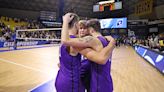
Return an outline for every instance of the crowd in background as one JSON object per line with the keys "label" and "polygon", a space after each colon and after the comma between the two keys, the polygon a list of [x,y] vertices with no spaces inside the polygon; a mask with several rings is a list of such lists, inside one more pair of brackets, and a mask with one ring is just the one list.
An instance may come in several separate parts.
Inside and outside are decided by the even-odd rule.
{"label": "crowd in background", "polygon": [[149,36],[142,39],[140,39],[136,37],[132,37],[122,36],[117,38],[116,41],[116,46],[118,47],[122,45],[130,45],[131,46],[140,45],[153,49],[157,51],[163,52],[164,50],[164,46],[162,41],[164,40],[164,35],[163,37],[164,33],[162,33],[158,35],[153,34]]}
{"label": "crowd in background", "polygon": [[[29,38],[30,39],[31,38],[36,38],[37,40],[37,38],[42,40],[43,39],[47,40],[50,39],[56,39],[60,38],[56,36],[56,31],[41,31],[37,30],[39,31],[31,31],[29,32],[25,31],[27,32],[23,31],[18,32],[18,37],[21,38],[25,38],[23,39]],[[33,40],[35,39],[31,39]],[[28,40],[29,39],[27,39],[27,40]]]}
{"label": "crowd in background", "polygon": [[[0,19],[0,42],[9,41],[14,41],[15,38],[14,37],[16,30],[34,29],[38,29],[45,28],[45,26],[39,22],[35,20],[22,19],[14,18],[5,17],[4,19],[2,22]],[[157,35],[154,35],[154,34],[144,38],[140,39],[139,40],[139,37],[132,36],[134,37],[121,36],[117,37],[116,42],[117,42],[116,45],[118,47],[122,45],[128,45],[133,46],[138,45],[142,45],[149,48],[154,49],[157,51],[164,51],[164,49],[163,42],[159,42],[164,40],[164,34],[163,32],[161,36],[161,34]],[[56,31],[41,31],[37,30],[39,31],[34,31],[26,32],[28,31],[18,32],[17,37],[24,38],[32,38],[49,39],[60,39],[60,33]],[[9,24],[7,26],[3,21],[5,21],[10,22],[11,20],[18,24],[22,22],[26,23],[23,25],[17,25],[13,27],[15,28],[11,28]]]}
{"label": "crowd in background", "polygon": [[[0,19],[0,42],[8,41],[12,41],[16,38],[14,38],[16,30],[34,29],[38,29],[45,28],[45,26],[39,22],[35,20],[22,19],[14,18],[4,17],[3,21],[1,18]],[[58,37],[56,35],[55,32],[51,31],[40,31],[36,32],[38,31],[32,32],[33,31],[29,32],[25,31],[27,32],[20,32],[18,33],[18,37],[25,38],[39,38],[54,39]],[[5,22],[9,22],[11,21],[18,25],[16,25],[12,28],[10,24],[6,24],[3,22],[4,20]],[[20,25],[23,21],[24,23],[24,25]]]}
{"label": "crowd in background", "polygon": [[6,25],[2,22],[0,20],[0,41],[3,41],[1,42],[6,41],[11,41],[12,39],[12,35],[15,33],[10,29],[10,25]]}

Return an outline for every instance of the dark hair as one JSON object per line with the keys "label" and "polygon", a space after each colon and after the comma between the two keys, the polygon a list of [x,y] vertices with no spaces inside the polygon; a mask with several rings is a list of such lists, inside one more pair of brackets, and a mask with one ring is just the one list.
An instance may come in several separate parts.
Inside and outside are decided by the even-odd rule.
{"label": "dark hair", "polygon": [[100,29],[100,23],[98,19],[91,19],[87,21],[87,26],[88,28],[91,27],[97,32],[100,32],[101,27]]}
{"label": "dark hair", "polygon": [[73,27],[75,23],[79,21],[79,18],[77,14],[73,13],[72,14],[71,16],[74,16],[72,20],[71,20],[69,24],[69,28],[72,28]]}

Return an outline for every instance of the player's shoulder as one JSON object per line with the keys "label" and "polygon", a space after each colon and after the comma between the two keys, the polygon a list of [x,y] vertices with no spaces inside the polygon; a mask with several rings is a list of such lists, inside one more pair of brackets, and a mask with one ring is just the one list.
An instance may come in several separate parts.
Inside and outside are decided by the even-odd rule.
{"label": "player's shoulder", "polygon": [[95,38],[92,36],[88,35],[83,37],[84,39],[87,38]]}
{"label": "player's shoulder", "polygon": [[95,39],[95,37],[91,36],[86,36],[82,38],[87,42],[93,42]]}

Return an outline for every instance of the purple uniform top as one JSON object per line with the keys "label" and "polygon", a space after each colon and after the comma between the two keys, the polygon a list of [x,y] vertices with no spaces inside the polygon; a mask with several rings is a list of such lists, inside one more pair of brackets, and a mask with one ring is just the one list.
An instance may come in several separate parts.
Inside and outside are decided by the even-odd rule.
{"label": "purple uniform top", "polygon": [[83,88],[87,90],[87,92],[89,92],[90,88],[90,62],[86,57],[85,59],[83,55],[81,63],[80,75],[82,83]]}
{"label": "purple uniform top", "polygon": [[[93,62],[91,62],[91,77],[90,88],[90,92],[112,92],[113,90],[113,84],[112,79],[110,74],[111,68],[111,61],[108,60],[106,64],[104,65],[97,64]],[[104,37],[100,36],[98,38],[101,42],[104,48],[105,47],[108,45],[108,42]]]}
{"label": "purple uniform top", "polygon": [[82,55],[81,61],[81,65],[80,72],[81,77],[84,77],[85,74],[90,72],[90,61]]}
{"label": "purple uniform top", "polygon": [[[83,92],[83,90],[81,90],[80,72],[81,59],[81,55],[79,54],[75,56],[71,56],[67,50],[67,47],[66,46],[62,44],[60,48],[60,58],[59,56],[60,62],[60,68],[57,75],[55,85],[57,92]],[[69,36],[72,38],[74,38],[74,36]]]}

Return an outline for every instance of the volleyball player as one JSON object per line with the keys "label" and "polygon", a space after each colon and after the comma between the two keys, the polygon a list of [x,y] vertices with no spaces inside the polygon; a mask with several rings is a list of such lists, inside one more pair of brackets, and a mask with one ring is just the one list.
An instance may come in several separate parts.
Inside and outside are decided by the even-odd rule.
{"label": "volleyball player", "polygon": [[[90,88],[90,92],[112,92],[113,90],[113,84],[112,79],[110,74],[111,66],[111,60],[112,52],[110,55],[110,59],[103,63],[103,65],[99,64],[100,63],[96,63],[92,61],[91,62],[91,75]],[[91,19],[93,20],[89,20],[87,24],[88,28],[88,31],[89,29],[91,35],[98,38],[98,39],[101,43],[102,44],[101,48],[103,48],[107,46],[108,45],[108,41],[106,40],[105,39],[100,33],[100,24],[98,20],[96,19]],[[90,53],[88,52],[90,51],[86,52],[84,53]],[[115,43],[114,41],[113,46]]]}
{"label": "volleyball player", "polygon": [[[80,78],[80,73],[78,72],[80,72],[79,68],[81,64],[81,55],[77,52],[70,46],[65,46],[67,45],[62,44],[60,48],[60,57],[59,55],[60,63],[60,68],[57,75],[55,83],[55,85],[57,92],[83,92],[85,91],[81,90],[80,81],[79,82]],[[63,26],[67,26],[69,29],[67,30],[71,29],[70,33],[70,37],[72,38],[76,36],[72,35],[73,34],[77,34],[76,26],[73,24],[77,24],[75,23],[78,22],[78,16],[74,14],[69,21],[65,20],[64,19],[64,18],[68,16],[63,17],[63,19],[64,23],[63,21]],[[61,40],[65,39],[64,38],[62,35]],[[63,28],[62,30],[64,30]]]}
{"label": "volleyball player", "polygon": [[[82,83],[82,85],[85,87],[83,88],[87,90],[87,92],[90,92],[90,63],[86,57],[82,55],[81,61],[80,74],[81,79]],[[89,31],[87,29],[87,21],[85,20],[80,20],[78,23],[78,33],[80,38],[85,36],[89,35]]]}
{"label": "volleyball player", "polygon": [[[79,38],[69,39],[68,28],[67,26],[64,27],[65,31],[62,31],[62,33],[65,38],[65,40],[63,42],[65,45],[77,47],[78,51],[89,59],[93,61],[90,62],[94,62],[91,65],[91,80],[90,85],[91,83],[90,91],[93,92],[112,92],[113,88],[113,85],[112,80],[110,74],[110,67],[111,62],[108,61],[109,56],[110,57],[111,57],[113,49],[114,49],[115,43],[114,39],[111,37],[107,37],[108,40],[110,40],[110,43],[108,44],[107,40],[103,37],[102,36],[98,31],[100,30],[100,23],[96,20],[97,21],[93,20],[88,22],[88,29],[90,30],[90,34],[93,36],[82,37],[84,38]],[[107,44],[109,48],[105,48],[109,51],[105,52],[107,53],[103,52],[97,53],[95,55],[95,51],[94,50],[98,51],[100,51],[106,49],[103,47],[107,46]],[[105,54],[108,58],[105,58],[104,59]],[[92,49],[89,48],[85,48],[90,46]],[[102,83],[101,85],[101,82],[104,82],[104,84]],[[95,84],[92,82],[95,81]],[[68,18],[69,19],[70,15]],[[98,57],[99,56],[101,57]]]}

